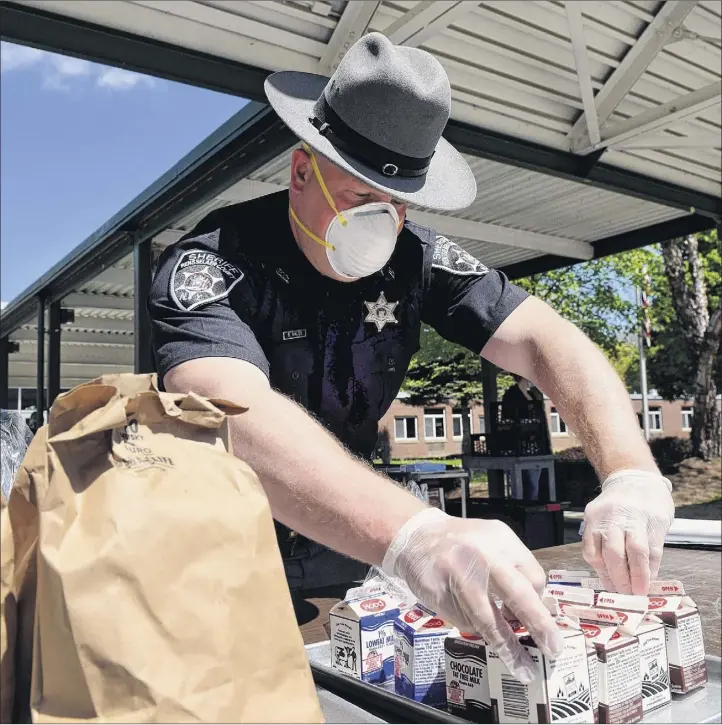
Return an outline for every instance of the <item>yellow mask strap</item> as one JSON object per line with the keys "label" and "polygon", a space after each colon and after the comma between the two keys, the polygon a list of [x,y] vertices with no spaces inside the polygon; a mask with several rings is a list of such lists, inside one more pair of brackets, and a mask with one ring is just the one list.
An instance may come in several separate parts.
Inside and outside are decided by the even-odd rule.
{"label": "yellow mask strap", "polygon": [[303,148],[309,154],[313,169],[323,193],[328,203],[343,226],[347,226],[347,221],[338,210],[329,191],[328,190],[323,179],[314,154],[310,147],[307,144],[303,143]]}
{"label": "yellow mask strap", "polygon": [[296,214],[292,206],[289,204],[289,210],[292,217],[297,225],[301,228],[303,232],[316,242],[329,249],[333,251],[335,250],[335,246],[324,240],[319,237],[309,230],[300,220]]}

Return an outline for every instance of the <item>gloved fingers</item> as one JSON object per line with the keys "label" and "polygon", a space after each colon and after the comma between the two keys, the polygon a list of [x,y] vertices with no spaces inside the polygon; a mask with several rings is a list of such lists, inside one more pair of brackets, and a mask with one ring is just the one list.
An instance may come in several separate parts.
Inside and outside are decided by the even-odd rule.
{"label": "gloved fingers", "polygon": [[529,556],[516,566],[517,571],[528,581],[541,598],[547,582],[547,578],[543,568],[532,554],[529,551]]}
{"label": "gloved fingers", "polygon": [[478,611],[480,623],[479,633],[486,641],[488,645],[499,657],[509,670],[511,674],[525,684],[530,684],[536,677],[536,670],[532,659],[528,652],[519,642],[518,638],[498,608],[488,598],[485,603],[480,602]]}
{"label": "gloved fingers", "polygon": [[650,548],[647,530],[636,528],[626,532],[626,550],[628,566],[631,582],[632,593],[636,595],[648,595],[651,579],[650,562]]}
{"label": "gloved fingers", "polygon": [[631,583],[629,565],[627,560],[625,531],[617,525],[611,525],[602,534],[602,551],[604,566],[613,586],[612,590],[625,594],[631,593]]}
{"label": "gloved fingers", "polygon": [[658,578],[659,571],[663,554],[663,550],[664,540],[659,544],[653,540],[651,540],[649,546],[649,558],[650,580],[653,581]]}
{"label": "gloved fingers", "polygon": [[602,550],[603,550],[603,538],[602,534],[594,529],[591,525],[587,524],[584,531],[583,538],[583,556],[585,560],[590,566],[594,568],[598,576],[601,580],[605,590],[613,591],[613,585],[605,566]]}
{"label": "gloved fingers", "polygon": [[515,569],[509,569],[497,564],[491,572],[494,590],[498,592],[507,608],[511,610],[519,621],[526,627],[540,649],[546,655],[552,657],[558,657],[564,649],[563,638],[556,625],[554,618],[543,604],[533,584],[521,573]]}

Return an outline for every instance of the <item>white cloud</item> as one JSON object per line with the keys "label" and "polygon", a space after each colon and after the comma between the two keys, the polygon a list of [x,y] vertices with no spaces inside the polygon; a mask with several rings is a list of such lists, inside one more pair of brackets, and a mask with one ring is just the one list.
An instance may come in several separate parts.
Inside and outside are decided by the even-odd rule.
{"label": "white cloud", "polygon": [[29,47],[2,42],[0,45],[0,70],[3,72],[19,69],[26,68],[41,62],[46,54],[45,51]]}
{"label": "white cloud", "polygon": [[0,45],[0,70],[4,73],[14,71],[36,71],[40,73],[43,88],[58,91],[67,91],[90,78],[94,78],[96,86],[114,90],[129,90],[136,87],[152,87],[156,84],[153,78],[122,69],[95,64],[85,60],[53,53],[3,41]]}
{"label": "white cloud", "polygon": [[117,68],[107,68],[97,77],[96,86],[119,90],[128,90],[139,85],[153,86],[156,80],[151,77],[142,75],[141,74]]}
{"label": "white cloud", "polygon": [[0,310],[4,309],[7,305],[8,303],[5,301],[1,301],[0,304]]}

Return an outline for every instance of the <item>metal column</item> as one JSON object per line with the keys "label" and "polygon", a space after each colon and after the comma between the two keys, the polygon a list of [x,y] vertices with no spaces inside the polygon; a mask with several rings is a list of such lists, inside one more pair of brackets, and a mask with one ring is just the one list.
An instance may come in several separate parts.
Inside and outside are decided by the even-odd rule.
{"label": "metal column", "polygon": [[152,280],[152,252],[151,239],[134,246],[134,368],[136,374],[155,372],[155,365],[151,346],[150,331],[150,322],[147,307],[147,301]]}
{"label": "metal column", "polygon": [[45,420],[45,316],[45,299],[41,296],[37,296],[37,364],[36,387],[36,407],[38,418],[38,424],[42,425]]}
{"label": "metal column", "polygon": [[[484,407],[485,425],[485,429],[487,433],[491,433],[491,422],[494,415],[492,404],[498,401],[497,381],[498,368],[486,359],[482,358],[482,386]],[[495,470],[487,471],[490,498],[504,498],[505,493],[504,472]]]}
{"label": "metal column", "polygon": [[0,409],[7,409],[9,402],[8,387],[9,389],[9,364],[10,344],[9,337],[0,339]]}
{"label": "metal column", "polygon": [[60,377],[61,335],[61,331],[62,313],[60,300],[51,304],[49,308],[48,321],[48,396],[47,406],[50,408],[60,392],[61,376]]}

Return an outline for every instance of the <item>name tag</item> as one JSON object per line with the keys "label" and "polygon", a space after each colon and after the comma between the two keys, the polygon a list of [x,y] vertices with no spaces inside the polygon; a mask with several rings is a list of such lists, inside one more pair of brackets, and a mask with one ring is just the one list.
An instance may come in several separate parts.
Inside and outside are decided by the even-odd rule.
{"label": "name tag", "polygon": [[307,329],[299,329],[297,330],[284,331],[282,334],[282,338],[284,341],[302,339],[307,337]]}

